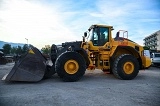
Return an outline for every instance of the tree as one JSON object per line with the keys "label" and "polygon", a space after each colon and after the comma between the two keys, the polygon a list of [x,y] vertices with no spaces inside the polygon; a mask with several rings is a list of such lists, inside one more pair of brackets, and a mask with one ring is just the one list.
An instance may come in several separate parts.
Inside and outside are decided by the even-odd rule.
{"label": "tree", "polygon": [[24,44],[22,48],[21,46],[16,47],[12,47],[11,50],[11,54],[14,54],[21,55],[27,52],[28,50],[28,45],[26,43],[25,46]]}
{"label": "tree", "polygon": [[143,50],[149,50],[151,49],[147,46],[142,47],[145,49]]}
{"label": "tree", "polygon": [[26,43],[24,46],[23,44],[22,51],[23,54],[27,52],[28,50],[28,45]]}
{"label": "tree", "polygon": [[11,50],[11,54],[16,54],[17,47],[16,49],[16,47],[12,47]]}
{"label": "tree", "polygon": [[2,48],[3,48],[3,51],[5,55],[8,54],[10,54],[11,49],[11,45],[9,44],[4,44]]}
{"label": "tree", "polygon": [[50,53],[51,48],[50,45],[44,45],[46,46],[41,49],[41,50],[43,54],[45,54],[49,55]]}
{"label": "tree", "polygon": [[22,53],[22,47],[20,46],[19,45],[16,51],[16,55],[17,54],[21,55]]}

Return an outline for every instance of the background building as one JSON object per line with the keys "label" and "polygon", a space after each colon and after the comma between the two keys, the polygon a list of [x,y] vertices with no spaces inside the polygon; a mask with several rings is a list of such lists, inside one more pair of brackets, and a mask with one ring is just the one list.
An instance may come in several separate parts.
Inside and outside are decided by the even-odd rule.
{"label": "background building", "polygon": [[148,47],[152,50],[156,50],[160,51],[160,30],[156,32],[146,37],[145,37],[144,41],[144,45]]}

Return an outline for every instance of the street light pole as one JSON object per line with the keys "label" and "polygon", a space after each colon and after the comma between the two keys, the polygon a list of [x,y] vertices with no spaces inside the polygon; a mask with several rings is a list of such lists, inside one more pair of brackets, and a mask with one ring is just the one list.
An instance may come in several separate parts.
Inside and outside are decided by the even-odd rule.
{"label": "street light pole", "polygon": [[28,40],[29,39],[25,38],[27,40],[27,44],[29,47],[28,43]]}

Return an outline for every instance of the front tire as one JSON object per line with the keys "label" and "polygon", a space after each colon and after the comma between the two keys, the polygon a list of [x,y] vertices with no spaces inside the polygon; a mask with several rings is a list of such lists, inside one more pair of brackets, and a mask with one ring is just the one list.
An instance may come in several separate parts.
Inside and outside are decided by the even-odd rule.
{"label": "front tire", "polygon": [[86,69],[86,63],[84,59],[79,53],[75,52],[64,52],[66,53],[62,53],[57,59],[55,63],[55,69],[59,77],[62,78],[63,81],[71,82],[79,80],[84,74]]}
{"label": "front tire", "polygon": [[129,80],[133,79],[138,75],[139,71],[139,65],[138,60],[132,55],[128,54],[124,54],[122,55],[121,55],[115,59],[113,68],[113,74],[118,78],[125,80]]}
{"label": "front tire", "polygon": [[56,63],[55,62],[57,58],[57,52],[58,50],[56,45],[54,44],[52,44],[51,49],[51,59],[52,63]]}

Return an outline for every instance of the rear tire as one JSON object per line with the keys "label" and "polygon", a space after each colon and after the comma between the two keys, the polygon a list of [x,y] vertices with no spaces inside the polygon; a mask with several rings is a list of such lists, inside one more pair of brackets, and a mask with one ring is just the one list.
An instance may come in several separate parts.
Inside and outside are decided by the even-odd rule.
{"label": "rear tire", "polygon": [[121,55],[115,59],[113,66],[113,74],[118,78],[125,80],[129,80],[133,79],[138,75],[139,71],[139,64],[137,59],[133,56],[129,54],[124,54],[122,55]]}
{"label": "rear tire", "polygon": [[64,52],[66,53],[62,53],[57,59],[55,63],[55,70],[60,78],[62,78],[63,81],[70,82],[76,81],[80,79],[84,74],[86,69],[86,63],[84,59],[79,53],[75,52]]}

